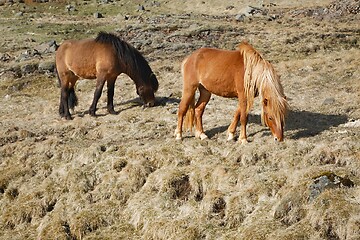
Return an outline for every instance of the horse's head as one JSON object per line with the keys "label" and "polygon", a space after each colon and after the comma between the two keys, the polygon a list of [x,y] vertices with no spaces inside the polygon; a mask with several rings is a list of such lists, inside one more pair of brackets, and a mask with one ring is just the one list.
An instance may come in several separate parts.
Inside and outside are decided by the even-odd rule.
{"label": "horse's head", "polygon": [[151,87],[142,85],[137,88],[137,93],[139,96],[144,105],[144,107],[153,107],[155,104],[155,97],[153,89]]}
{"label": "horse's head", "polygon": [[269,127],[274,137],[274,140],[279,142],[283,141],[284,137],[285,116],[287,108],[287,104],[286,99],[287,98],[283,97],[280,103],[264,98],[262,104],[263,109],[262,118],[263,122]]}
{"label": "horse's head", "polygon": [[151,73],[149,76],[148,84],[141,85],[137,87],[137,93],[144,104],[144,107],[153,107],[155,104],[155,97],[154,93],[158,90],[158,81],[154,73]]}
{"label": "horse's head", "polygon": [[157,91],[158,87],[158,82],[156,77],[155,74],[151,73],[149,77],[150,78],[149,81],[150,84],[145,84],[137,86],[137,93],[144,104],[144,107],[153,107],[155,104],[155,97],[154,93]]}

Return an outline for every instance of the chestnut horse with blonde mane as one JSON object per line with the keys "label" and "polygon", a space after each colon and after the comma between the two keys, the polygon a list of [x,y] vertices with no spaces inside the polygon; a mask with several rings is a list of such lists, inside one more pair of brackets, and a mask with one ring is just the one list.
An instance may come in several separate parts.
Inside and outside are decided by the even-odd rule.
{"label": "chestnut horse with blonde mane", "polygon": [[97,103],[101,95],[104,84],[107,82],[107,109],[110,114],[115,114],[113,100],[115,82],[118,76],[122,73],[126,74],[135,82],[137,93],[146,106],[152,107],[155,103],[155,98],[154,94],[158,88],[158,82],[148,63],[138,50],[115,35],[110,33],[100,32],[95,39],[69,40],[64,41],[57,50],[56,55],[56,65],[57,73],[61,89],[61,93],[59,110],[60,116],[68,119],[72,119],[69,109],[73,109],[77,104],[77,98],[74,90],[76,81],[80,78],[89,79],[97,79],[93,101],[89,110],[90,115],[95,116]]}
{"label": "chestnut horse with blonde mane", "polygon": [[[182,140],[182,126],[184,121],[185,128],[191,129],[195,125],[195,137],[200,138],[202,140],[208,138],[203,129],[202,116],[205,108],[212,94],[228,98],[238,98],[239,104],[234,116],[232,122],[228,128],[228,140],[234,140],[237,125],[240,119],[241,126],[239,140],[242,144],[247,142],[246,127],[249,112],[253,104],[255,97],[259,95],[262,108],[261,117],[262,123],[269,127],[276,141],[283,141],[285,120],[288,105],[279,77],[276,73],[271,64],[262,57],[251,45],[246,42],[242,42],[234,51],[206,48],[198,49],[185,59],[182,64],[183,88],[183,92],[178,112],[178,119],[177,128],[175,132],[176,139]],[[195,93],[198,88],[200,94],[199,98],[195,106]]]}

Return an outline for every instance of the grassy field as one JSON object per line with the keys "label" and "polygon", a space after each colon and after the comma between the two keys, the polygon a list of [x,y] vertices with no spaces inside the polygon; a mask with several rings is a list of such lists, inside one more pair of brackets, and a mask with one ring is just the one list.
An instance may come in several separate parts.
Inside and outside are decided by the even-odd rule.
{"label": "grassy field", "polygon": [[[317,239],[360,239],[360,56],[359,1],[276,1],[276,5],[269,1],[186,0],[181,2],[140,0],[134,1],[90,1],[50,1],[46,3],[9,3],[0,0],[0,145],[0,239],[270,239]],[[232,50],[243,40],[247,40],[271,62],[281,77],[282,84],[291,108],[286,123],[285,142],[275,143],[268,128],[261,125],[260,116],[261,110],[257,101],[250,115],[247,128],[249,144],[227,141],[226,132],[237,106],[237,99],[226,99],[213,95],[204,113],[204,127],[209,139],[202,141],[195,139],[192,133],[185,132],[183,141],[176,141],[173,135],[176,126],[178,106],[182,95],[181,61],[194,50],[205,46]],[[95,87],[95,81],[81,79],[76,86],[79,103],[71,121],[62,120],[58,113],[60,91],[53,70],[44,70],[41,66],[54,64],[55,54],[49,43],[55,41],[59,45],[64,39],[94,38],[100,30],[115,33],[138,49],[148,61],[159,81],[156,107],[142,109],[133,81],[127,75],[120,75],[116,83],[114,101],[117,115],[106,114],[106,93],[98,103],[98,118],[87,115]],[[256,14],[246,16],[239,22],[235,18],[249,6],[256,10]],[[102,13],[103,18],[94,18],[96,12]],[[139,10],[141,4],[145,10]]]}

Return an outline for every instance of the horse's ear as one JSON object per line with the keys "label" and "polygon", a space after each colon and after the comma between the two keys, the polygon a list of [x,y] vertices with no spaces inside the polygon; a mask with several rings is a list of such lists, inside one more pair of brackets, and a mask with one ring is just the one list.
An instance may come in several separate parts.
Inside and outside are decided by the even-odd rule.
{"label": "horse's ear", "polygon": [[268,104],[268,99],[265,98],[263,101],[263,105],[266,107]]}

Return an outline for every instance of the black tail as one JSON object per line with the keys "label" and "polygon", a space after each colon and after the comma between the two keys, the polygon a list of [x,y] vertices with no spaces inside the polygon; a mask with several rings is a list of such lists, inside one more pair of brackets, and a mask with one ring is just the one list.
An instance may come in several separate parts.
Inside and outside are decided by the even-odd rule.
{"label": "black tail", "polygon": [[61,82],[60,78],[58,74],[57,68],[56,65],[57,67],[56,63],[56,59],[55,61],[55,65],[54,72],[57,77],[58,81],[58,85],[59,89],[61,86]]}
{"label": "black tail", "polygon": [[74,109],[78,104],[78,99],[75,93],[75,91],[74,87],[71,87],[68,92],[69,96],[68,94],[68,103],[69,109]]}
{"label": "black tail", "polygon": [[[71,87],[68,91],[68,105],[69,109],[74,109],[78,104],[78,99],[75,93],[75,91],[74,87]],[[56,66],[56,60],[55,62],[55,73],[57,77],[58,81],[58,87],[61,87],[61,80],[58,73]]]}

